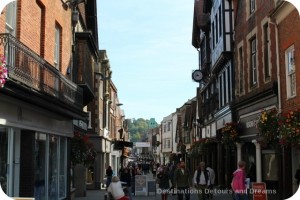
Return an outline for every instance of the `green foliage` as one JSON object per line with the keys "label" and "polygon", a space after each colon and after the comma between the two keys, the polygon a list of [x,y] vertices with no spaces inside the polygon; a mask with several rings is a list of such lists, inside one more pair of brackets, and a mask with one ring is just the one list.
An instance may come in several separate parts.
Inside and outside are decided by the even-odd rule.
{"label": "green foliage", "polygon": [[[128,131],[130,134],[131,142],[138,142],[143,141],[146,137],[147,139],[147,134],[150,127],[149,124],[150,124],[150,120],[144,119],[143,118],[140,118],[136,119],[130,119],[127,121],[128,127]],[[153,126],[153,119],[150,119],[152,120],[151,123]],[[156,122],[155,122],[156,124],[158,123]]]}

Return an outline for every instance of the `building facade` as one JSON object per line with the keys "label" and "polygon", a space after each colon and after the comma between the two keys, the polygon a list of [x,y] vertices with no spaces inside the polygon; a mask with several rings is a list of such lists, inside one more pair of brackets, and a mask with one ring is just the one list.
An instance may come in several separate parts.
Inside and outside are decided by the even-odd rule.
{"label": "building facade", "polygon": [[[98,43],[96,32],[97,28],[96,21],[86,23],[87,16],[95,14],[92,10],[95,6],[95,1],[90,1],[86,4],[82,3],[78,4],[73,2],[67,3],[47,1],[33,1],[25,0],[21,1],[15,1],[7,5],[1,13],[0,20],[0,51],[5,57],[8,70],[8,80],[0,92],[1,162],[0,168],[1,180],[1,185],[5,193],[10,196],[31,197],[38,199],[70,199],[71,172],[70,151],[70,141],[75,131],[86,132],[87,128],[88,115],[84,108],[93,98],[93,86],[92,71],[97,62],[97,52],[94,47],[85,48],[91,43],[96,47]],[[79,21],[74,16],[81,16]],[[89,40],[93,34],[94,41]]]}
{"label": "building facade", "polygon": [[[296,67],[300,64],[298,59],[299,53],[297,50],[300,43],[297,33],[300,28],[299,14],[296,8],[291,3],[284,1],[276,1],[275,8],[271,15],[271,22],[274,23],[275,33],[276,48],[278,55],[276,58],[278,74],[277,73],[278,85],[278,110],[284,115],[299,110],[300,103],[298,81],[300,77]],[[283,178],[279,187],[282,188],[282,198],[288,198],[296,192],[298,188],[294,177],[299,166],[300,151],[297,145],[291,145],[284,148],[282,152],[282,174],[278,175]]]}

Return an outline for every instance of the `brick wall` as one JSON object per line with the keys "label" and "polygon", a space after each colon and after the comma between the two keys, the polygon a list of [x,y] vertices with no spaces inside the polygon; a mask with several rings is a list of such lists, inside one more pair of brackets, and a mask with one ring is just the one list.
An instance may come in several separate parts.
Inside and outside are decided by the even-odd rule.
{"label": "brick wall", "polygon": [[[300,22],[298,10],[294,9],[278,26],[279,44],[280,66],[281,89],[281,100],[283,113],[284,112],[295,109],[300,107],[300,74],[298,70],[300,65],[300,40],[299,36],[300,30]],[[296,78],[296,97],[288,99],[287,97],[286,76],[285,57],[285,53],[286,49],[290,47],[290,46],[294,44],[295,52]]]}
{"label": "brick wall", "polygon": [[[18,1],[18,11],[17,32],[16,37],[23,43],[38,54],[43,55],[46,60],[52,65],[54,65],[54,52],[55,30],[55,24],[59,25],[62,29],[61,54],[61,72],[65,75],[67,68],[71,62],[72,29],[71,26],[71,9],[65,10],[62,6],[61,1],[45,0],[39,0],[35,1],[29,0]],[[44,22],[41,20],[44,13]]]}
{"label": "brick wall", "polygon": [[[274,7],[274,0],[256,0],[256,10],[253,14],[249,16],[246,11],[248,7],[246,1],[239,1],[239,4],[236,4],[237,9],[235,15],[235,56],[234,54],[236,77],[236,90],[238,90],[239,82],[238,55],[238,45],[242,44],[243,52],[244,81],[244,89],[245,93],[238,95],[237,99],[242,98],[248,98],[257,94],[267,89],[272,87],[273,82],[277,80],[276,54],[275,31],[275,26],[269,23],[269,58],[269,64],[271,72],[271,78],[265,81],[264,74],[263,40],[263,26],[268,20],[268,14]],[[253,34],[256,37],[257,55],[258,83],[255,87],[251,87],[250,82],[250,74],[249,76],[250,68],[250,51],[249,40]]]}

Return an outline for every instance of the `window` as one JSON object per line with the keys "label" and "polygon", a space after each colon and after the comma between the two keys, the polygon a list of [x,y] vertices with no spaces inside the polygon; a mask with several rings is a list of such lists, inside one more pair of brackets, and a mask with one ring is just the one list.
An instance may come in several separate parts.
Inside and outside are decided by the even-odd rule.
{"label": "window", "polygon": [[255,37],[251,39],[250,42],[250,72],[251,80],[250,78],[251,83],[250,81],[250,86],[253,86],[257,84],[257,65],[256,60],[257,60],[256,56],[257,58],[256,45],[256,39]]}
{"label": "window", "polygon": [[55,27],[55,41],[54,58],[54,64],[55,68],[59,70],[60,68],[60,53],[61,45],[60,47],[61,43],[61,30],[59,26],[57,24]]}
{"label": "window", "polygon": [[287,91],[287,97],[294,97],[296,94],[296,76],[295,67],[295,63],[294,50],[295,52],[294,46],[291,46],[291,47],[287,49],[285,53],[286,65],[287,79],[286,77]]}
{"label": "window", "polygon": [[170,131],[171,129],[171,122],[168,122],[168,126],[167,131]]}
{"label": "window", "polygon": [[6,7],[6,33],[10,33],[11,35],[15,36],[16,22],[16,1],[9,3]]}
{"label": "window", "polygon": [[254,12],[256,7],[255,2],[255,0],[250,0],[250,14]]}
{"label": "window", "polygon": [[66,197],[67,179],[67,167],[66,163],[67,157],[67,142],[66,138],[64,138],[60,137],[59,152],[59,189],[59,198],[64,198]]}
{"label": "window", "polygon": [[224,103],[223,102],[223,92],[222,88],[223,88],[222,80],[222,76],[220,76],[219,79],[219,95],[220,93],[219,98],[219,103],[220,101],[219,105],[220,109],[222,107]]}
{"label": "window", "polygon": [[212,26],[212,49],[214,49],[215,45],[215,26],[213,21]]}
{"label": "window", "polygon": [[222,87],[223,93],[223,107],[227,102],[227,94],[228,96],[226,88],[227,84],[226,77],[226,73],[225,72],[227,71],[224,71],[222,76],[223,78],[222,77],[223,83],[223,89]]}
{"label": "window", "polygon": [[222,32],[222,27],[221,14],[221,7],[220,5],[219,9],[218,13],[219,12],[218,16],[219,14],[219,35],[221,38]]}
{"label": "window", "polygon": [[7,128],[1,127],[0,128],[0,156],[1,160],[0,165],[0,182],[2,189],[3,190],[5,194],[9,194],[8,191],[8,185],[9,187],[8,180],[8,175],[10,175],[10,173],[8,171],[9,161],[8,157],[9,151],[8,153],[9,148],[8,137],[8,132]]}
{"label": "window", "polygon": [[243,49],[241,46],[238,51],[239,55],[239,94],[243,94],[244,90],[244,73],[243,69],[244,71],[243,66]]}
{"label": "window", "polygon": [[103,89],[104,85],[102,80],[99,80],[99,92],[98,90],[99,94],[98,95],[100,99],[103,99],[103,95],[104,91],[103,93],[104,90]]}
{"label": "window", "polygon": [[216,29],[215,33],[216,37],[215,35],[216,41],[216,45],[218,42],[219,32],[218,34],[219,30],[218,32],[219,25],[217,24],[221,22],[218,22],[218,16],[216,13],[215,18],[215,29]]}
{"label": "window", "polygon": [[270,77],[269,60],[269,55],[268,38],[268,23],[266,23],[263,27],[263,36],[264,42],[263,40],[264,45],[263,49],[264,53],[264,74],[265,80],[268,80]]}

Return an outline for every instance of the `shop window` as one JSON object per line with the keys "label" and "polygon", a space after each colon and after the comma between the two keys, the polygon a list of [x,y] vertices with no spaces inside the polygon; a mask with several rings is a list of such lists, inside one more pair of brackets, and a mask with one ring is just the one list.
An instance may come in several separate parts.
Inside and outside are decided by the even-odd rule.
{"label": "shop window", "polygon": [[2,128],[0,127],[0,164],[0,183],[3,191],[7,194],[8,190],[7,186],[8,186],[7,174],[7,170],[8,162],[7,164],[8,158],[8,135],[7,130],[6,128]]}
{"label": "shop window", "polygon": [[35,136],[35,177],[34,175],[35,182],[34,188],[35,198],[37,199],[45,199],[45,190],[46,170],[46,161],[45,157],[46,153],[46,134],[36,133]]}
{"label": "shop window", "polygon": [[66,197],[67,179],[67,162],[66,164],[67,158],[67,142],[66,138],[64,138],[60,137],[60,145],[59,152],[60,150],[59,158],[60,156],[59,169],[59,198],[63,198]]}

